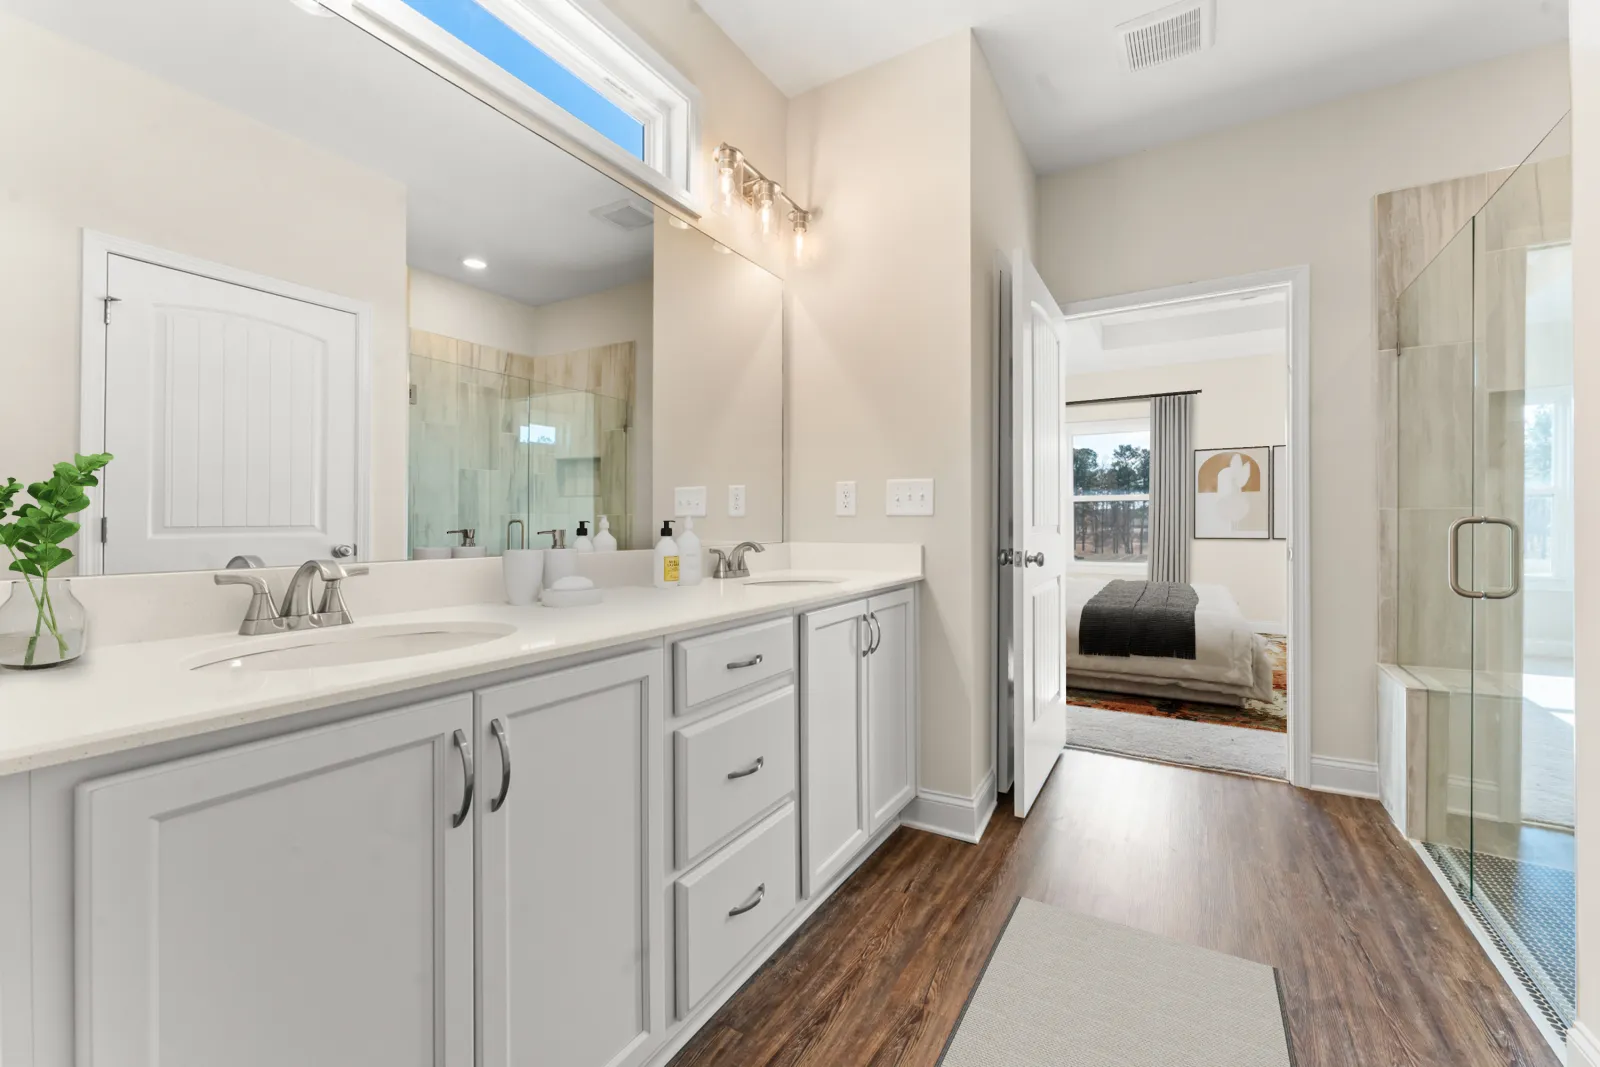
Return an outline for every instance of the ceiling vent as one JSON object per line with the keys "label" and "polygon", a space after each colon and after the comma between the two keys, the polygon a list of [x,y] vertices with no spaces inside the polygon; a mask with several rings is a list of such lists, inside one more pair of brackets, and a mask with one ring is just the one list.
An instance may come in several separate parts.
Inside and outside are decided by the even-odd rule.
{"label": "ceiling vent", "polygon": [[627,231],[634,231],[653,225],[654,217],[647,204],[630,198],[603,205],[592,210],[591,214]]}
{"label": "ceiling vent", "polygon": [[1125,62],[1130,72],[1138,72],[1202,52],[1213,44],[1215,7],[1214,0],[1199,0],[1170,6],[1117,26],[1123,44]]}

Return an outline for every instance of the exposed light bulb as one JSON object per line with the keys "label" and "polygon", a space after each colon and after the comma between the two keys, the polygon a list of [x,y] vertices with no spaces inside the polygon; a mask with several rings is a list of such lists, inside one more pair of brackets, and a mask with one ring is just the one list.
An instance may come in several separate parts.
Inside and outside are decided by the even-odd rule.
{"label": "exposed light bulb", "polygon": [[776,199],[781,187],[771,180],[764,180],[757,184],[756,200],[759,234],[764,239],[771,238],[776,232],[777,221],[776,208]]}
{"label": "exposed light bulb", "polygon": [[793,228],[793,257],[796,262],[802,260],[805,252],[807,235],[809,226],[810,212],[798,209],[790,213],[790,217]]}
{"label": "exposed light bulb", "polygon": [[723,143],[713,154],[718,173],[715,206],[721,214],[728,214],[733,211],[741,192],[738,172],[740,168],[742,158],[737,150]]}

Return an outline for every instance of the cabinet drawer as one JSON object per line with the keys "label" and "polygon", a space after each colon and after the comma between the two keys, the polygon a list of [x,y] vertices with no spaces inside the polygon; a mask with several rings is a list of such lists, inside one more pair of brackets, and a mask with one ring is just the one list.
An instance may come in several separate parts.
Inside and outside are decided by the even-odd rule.
{"label": "cabinet drawer", "polygon": [[793,669],[795,652],[793,620],[787,618],[681,641],[675,647],[676,711],[680,714],[693,710],[711,701],[764,680],[776,677]]}
{"label": "cabinet drawer", "polygon": [[675,844],[677,863],[685,865],[794,791],[796,779],[796,690],[789,686],[675,732],[673,740],[675,792]]}
{"label": "cabinet drawer", "polygon": [[795,807],[789,804],[682,879],[675,886],[678,1017],[684,1018],[791,914],[797,899],[797,831]]}

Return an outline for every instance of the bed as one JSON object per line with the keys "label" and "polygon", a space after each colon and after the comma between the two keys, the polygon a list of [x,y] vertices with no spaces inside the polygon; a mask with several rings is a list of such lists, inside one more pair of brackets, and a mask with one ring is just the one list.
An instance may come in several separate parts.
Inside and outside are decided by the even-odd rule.
{"label": "bed", "polygon": [[1271,701],[1273,668],[1265,638],[1253,631],[1226,586],[1194,584],[1194,657],[1127,655],[1087,655],[1080,653],[1080,626],[1085,605],[1105,588],[1112,579],[1072,577],[1065,579],[1067,676],[1068,687],[1194,701],[1241,707],[1247,699]]}

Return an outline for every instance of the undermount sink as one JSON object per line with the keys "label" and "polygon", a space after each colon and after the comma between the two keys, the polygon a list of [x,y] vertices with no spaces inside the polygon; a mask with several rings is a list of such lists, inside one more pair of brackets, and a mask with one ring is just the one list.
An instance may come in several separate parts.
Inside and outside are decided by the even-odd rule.
{"label": "undermount sink", "polygon": [[515,632],[514,625],[499,623],[443,622],[374,627],[340,627],[253,638],[194,658],[186,665],[189,670],[214,670],[275,671],[333,667],[392,660],[466,648],[496,640]]}
{"label": "undermount sink", "polygon": [[742,583],[748,586],[783,586],[828,585],[843,583],[844,578],[836,576],[774,573],[750,578]]}

